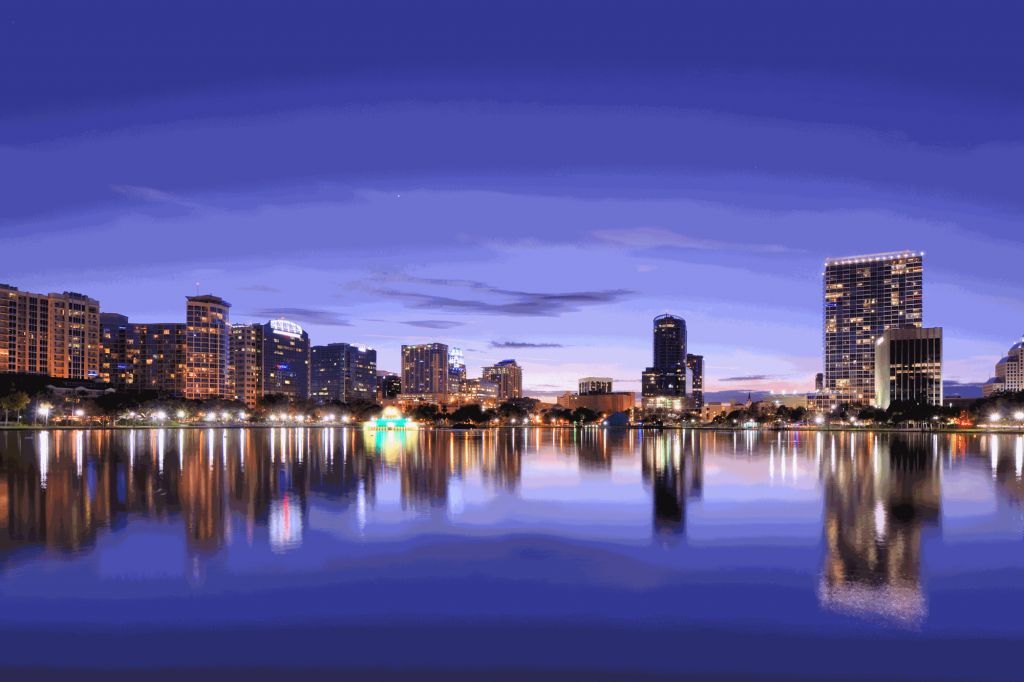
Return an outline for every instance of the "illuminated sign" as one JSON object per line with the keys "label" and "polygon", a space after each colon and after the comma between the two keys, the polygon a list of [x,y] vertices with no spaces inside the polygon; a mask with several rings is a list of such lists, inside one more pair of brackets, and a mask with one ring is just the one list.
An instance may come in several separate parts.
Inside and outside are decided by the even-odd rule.
{"label": "illuminated sign", "polygon": [[274,333],[296,338],[300,338],[303,332],[302,328],[299,325],[289,321],[281,319],[270,320],[270,325],[274,332]]}
{"label": "illuminated sign", "polygon": [[277,369],[282,370],[289,370],[290,368],[288,364],[279,364],[281,365],[277,365]]}

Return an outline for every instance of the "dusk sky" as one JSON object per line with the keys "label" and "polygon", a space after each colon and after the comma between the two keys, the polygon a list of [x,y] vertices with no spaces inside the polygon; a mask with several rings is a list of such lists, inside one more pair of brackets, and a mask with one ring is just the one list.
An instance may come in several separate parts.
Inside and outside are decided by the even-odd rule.
{"label": "dusk sky", "polygon": [[0,281],[33,292],[79,291],[137,322],[185,320],[185,295],[210,292],[230,300],[233,323],[284,317],[305,326],[314,345],[340,341],[373,345],[380,369],[400,370],[400,345],[438,341],[464,349],[470,376],[497,360],[514,357],[524,368],[525,393],[540,397],[575,389],[579,376],[612,376],[618,389],[640,391],[640,372],[651,363],[651,318],[667,311],[687,319],[690,351],[706,356],[706,390],[810,390],[821,367],[822,269],[824,258],[905,250],[924,251],[924,325],[944,327],[946,392],[989,378],[994,364],[1023,333],[1024,44],[1019,37],[1024,11],[1009,4],[786,3],[784,12],[768,3],[519,3],[376,3],[311,5],[250,3],[231,9],[196,3],[5,7],[0,23]]}

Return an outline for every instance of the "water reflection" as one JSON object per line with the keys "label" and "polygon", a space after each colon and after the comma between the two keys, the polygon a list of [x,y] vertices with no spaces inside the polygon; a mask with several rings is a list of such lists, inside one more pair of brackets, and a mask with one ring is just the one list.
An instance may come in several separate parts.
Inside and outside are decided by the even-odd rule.
{"label": "water reflection", "polygon": [[[34,548],[66,555],[89,553],[102,533],[117,533],[136,521],[155,520],[180,528],[185,543],[184,574],[195,587],[203,584],[207,561],[239,542],[284,555],[301,553],[310,535],[312,508],[320,508],[320,528],[330,528],[337,542],[382,538],[400,520],[429,523],[423,532],[439,532],[439,528],[499,527],[502,533],[562,533],[569,526],[606,540],[645,538],[685,557],[708,551],[708,536],[726,527],[750,547],[762,547],[771,533],[783,533],[793,519],[821,524],[822,560],[816,571],[818,603],[823,610],[905,627],[919,627],[928,616],[927,588],[922,578],[928,537],[942,538],[944,477],[970,474],[1003,504],[1019,510],[1023,499],[1024,437],[863,433],[768,433],[664,432],[523,429],[421,433],[301,428],[0,432],[0,570],[15,564]],[[642,504],[644,525],[625,512]],[[800,505],[810,499],[817,507],[813,513]]]}

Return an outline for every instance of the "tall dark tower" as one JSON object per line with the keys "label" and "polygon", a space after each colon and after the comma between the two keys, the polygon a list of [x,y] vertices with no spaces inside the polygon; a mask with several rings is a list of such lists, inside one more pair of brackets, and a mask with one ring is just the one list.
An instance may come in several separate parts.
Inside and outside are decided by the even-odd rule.
{"label": "tall dark tower", "polygon": [[653,351],[653,365],[645,370],[642,376],[642,393],[645,407],[653,406],[679,410],[682,406],[682,399],[687,396],[686,386],[687,364],[687,339],[685,319],[666,314],[654,318]]}
{"label": "tall dark tower", "polygon": [[653,368],[664,371],[685,367],[687,351],[687,337],[685,319],[666,314],[654,318],[653,353]]}

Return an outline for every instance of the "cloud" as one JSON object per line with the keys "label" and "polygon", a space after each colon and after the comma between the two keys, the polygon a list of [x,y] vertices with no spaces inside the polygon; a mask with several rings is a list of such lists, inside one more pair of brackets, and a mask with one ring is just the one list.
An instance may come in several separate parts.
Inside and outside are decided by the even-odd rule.
{"label": "cloud", "polygon": [[[793,250],[779,244],[755,244],[736,241],[720,241],[694,238],[662,228],[650,227],[637,227],[639,228],[594,231],[594,235],[599,239],[610,244],[637,249],[672,247],[702,250],[735,250],[779,253]],[[645,273],[644,269],[652,266],[640,266],[640,271]]]}
{"label": "cloud", "polygon": [[492,341],[488,343],[490,348],[503,348],[510,349],[533,348],[563,348],[563,344],[551,343],[540,343],[518,342],[498,342]]}
{"label": "cloud", "polygon": [[282,291],[278,289],[265,285],[259,284],[255,284],[250,286],[244,287],[238,287],[237,290],[250,291],[255,291],[273,293],[282,293]]}
{"label": "cloud", "polygon": [[335,313],[328,311],[299,308],[260,308],[252,311],[251,315],[272,318],[282,317],[295,322],[310,325],[333,326],[353,326],[352,324],[341,318]]}
{"label": "cloud", "polygon": [[785,377],[778,375],[749,375],[747,376],[730,377],[719,379],[719,381],[728,382],[764,381],[780,380]]}
{"label": "cloud", "polygon": [[404,324],[412,326],[433,329],[448,329],[460,326],[464,326],[465,323],[461,322],[438,320],[422,320],[418,321],[411,321],[401,322]]}
{"label": "cloud", "polygon": [[659,266],[649,265],[644,264],[638,266],[638,272],[649,272],[655,270]]}
{"label": "cloud", "polygon": [[[367,280],[347,283],[346,288],[396,300],[405,301],[411,309],[429,310],[473,314],[520,316],[542,316],[553,317],[568,312],[577,312],[583,307],[616,302],[640,293],[627,289],[558,293],[536,293],[500,289],[482,282],[467,280],[421,278],[398,273],[379,273]],[[495,298],[495,301],[463,299],[427,293],[403,291],[382,284],[395,281],[426,286],[466,288]]]}

